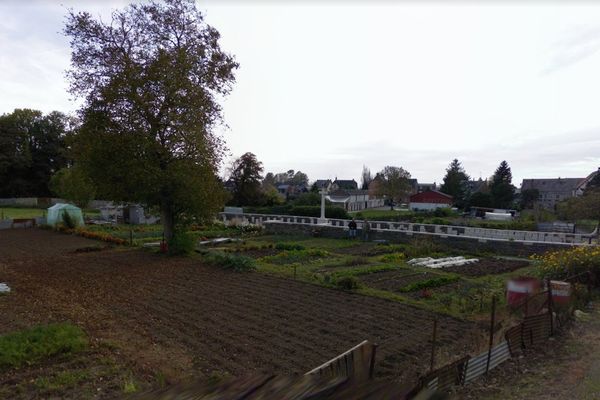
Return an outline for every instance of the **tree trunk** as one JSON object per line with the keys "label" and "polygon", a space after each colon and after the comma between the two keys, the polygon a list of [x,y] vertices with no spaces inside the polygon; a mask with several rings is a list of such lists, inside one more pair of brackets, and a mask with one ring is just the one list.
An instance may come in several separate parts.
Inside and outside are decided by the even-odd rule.
{"label": "tree trunk", "polygon": [[161,206],[161,221],[163,226],[164,238],[168,242],[173,238],[174,230],[174,217],[170,206]]}

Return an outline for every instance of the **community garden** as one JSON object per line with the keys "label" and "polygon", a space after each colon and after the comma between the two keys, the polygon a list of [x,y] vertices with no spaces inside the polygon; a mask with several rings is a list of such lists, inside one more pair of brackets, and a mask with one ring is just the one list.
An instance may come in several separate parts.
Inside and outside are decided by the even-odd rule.
{"label": "community garden", "polygon": [[[0,357],[0,395],[11,398],[60,396],[108,398],[198,379],[214,381],[251,374],[302,374],[366,339],[378,344],[375,378],[411,382],[428,369],[433,321],[439,326],[436,355],[438,365],[463,354],[484,348],[492,298],[496,298],[499,314],[510,320],[504,294],[508,278],[524,275],[560,278],[591,268],[600,271],[600,251],[592,246],[525,259],[506,258],[499,254],[458,251],[423,239],[404,244],[288,235],[266,235],[256,226],[227,226],[219,223],[190,227],[183,242],[190,240],[194,247],[179,256],[168,256],[152,245],[163,238],[160,226],[93,225],[72,229],[13,229],[0,234],[0,280],[11,286],[11,292],[0,296],[0,349],[9,356]],[[440,259],[459,260],[464,262],[441,268],[427,267]],[[57,343],[47,348],[35,343]]]}

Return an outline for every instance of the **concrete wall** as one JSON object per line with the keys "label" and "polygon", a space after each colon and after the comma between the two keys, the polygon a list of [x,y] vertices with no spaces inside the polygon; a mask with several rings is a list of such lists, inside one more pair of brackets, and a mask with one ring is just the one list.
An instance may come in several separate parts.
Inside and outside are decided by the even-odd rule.
{"label": "concrete wall", "polygon": [[435,210],[439,208],[450,208],[451,206],[450,204],[438,203],[418,203],[410,202],[409,206],[411,210],[421,210],[428,211]]}
{"label": "concrete wall", "polygon": [[[571,244],[559,243],[519,242],[500,239],[483,239],[465,236],[449,236],[434,234],[427,232],[417,232],[390,230],[383,229],[377,230],[372,229],[370,233],[370,240],[386,240],[393,243],[409,243],[418,238],[427,238],[435,243],[462,250],[468,251],[497,252],[505,255],[520,256],[528,256],[534,254],[540,254],[550,250],[557,250],[571,248]],[[265,229],[268,234],[284,235],[288,234],[318,236],[332,238],[342,238],[347,237],[347,229],[342,226],[318,225],[299,223],[284,223],[276,221],[264,222]]]}
{"label": "concrete wall", "polygon": [[[387,230],[412,233],[427,233],[444,237],[449,236],[459,236],[474,239],[511,241],[574,244],[592,244],[594,240],[592,235],[563,233],[559,232],[547,232],[489,229],[485,228],[467,227],[444,225],[422,224],[403,222],[375,221],[368,221],[374,230]],[[248,214],[236,214],[220,213],[224,222],[234,219],[242,223],[262,224],[268,221],[277,221],[289,223],[298,223],[315,224],[319,223],[318,218],[282,215]],[[346,227],[350,220],[334,219],[328,219],[328,224],[335,227]],[[357,221],[358,228],[362,228],[362,221]]]}

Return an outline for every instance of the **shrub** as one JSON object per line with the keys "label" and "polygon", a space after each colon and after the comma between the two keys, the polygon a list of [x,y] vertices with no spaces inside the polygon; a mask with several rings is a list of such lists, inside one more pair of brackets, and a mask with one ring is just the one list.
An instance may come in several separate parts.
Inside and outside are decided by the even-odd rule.
{"label": "shrub", "polygon": [[275,248],[279,250],[304,250],[305,248],[303,245],[295,243],[286,243],[280,242],[276,244],[275,243]]}
{"label": "shrub", "polygon": [[360,256],[357,256],[346,259],[343,263],[344,266],[351,266],[364,265],[369,263],[369,259],[366,257]]}
{"label": "shrub", "polygon": [[397,263],[401,263],[405,261],[406,257],[407,256],[403,253],[388,253],[390,254],[385,254],[381,256],[380,256],[379,260],[382,262]]}
{"label": "shrub", "polygon": [[169,254],[174,255],[188,255],[192,253],[195,249],[196,241],[193,236],[185,232],[176,232],[172,238],[169,242]]}
{"label": "shrub", "polygon": [[408,246],[404,249],[405,254],[408,258],[412,258],[424,256],[430,256],[436,253],[443,251],[444,247],[434,242],[430,238],[424,237],[412,240]]}
{"label": "shrub", "polygon": [[359,287],[359,283],[358,279],[353,276],[344,276],[335,280],[335,285],[339,288],[345,290],[354,290],[358,288]]}
{"label": "shrub", "polygon": [[230,269],[236,272],[241,272],[252,271],[256,269],[256,263],[254,259],[250,257],[220,252],[211,252],[205,255],[204,260],[209,264],[221,267],[225,269]]}
{"label": "shrub", "polygon": [[285,250],[280,253],[276,255],[264,257],[260,260],[267,262],[275,264],[288,264],[296,262],[309,262],[315,259],[322,258],[329,256],[330,254],[328,251],[319,249],[308,249],[306,250]]}
{"label": "shrub", "polygon": [[76,226],[75,220],[72,217],[68,212],[64,211],[62,214],[62,219],[64,226],[68,228],[69,229],[74,229]]}
{"label": "shrub", "polygon": [[549,252],[541,256],[533,256],[532,258],[537,261],[542,276],[546,278],[557,279],[564,279],[568,277],[581,274],[589,271],[595,276],[595,282],[600,282],[600,248],[596,246],[577,246],[569,249]]}
{"label": "shrub", "polygon": [[439,287],[456,281],[460,278],[457,276],[443,276],[426,280],[413,283],[406,286],[400,289],[400,292],[411,292],[424,289]]}
{"label": "shrub", "polygon": [[451,209],[449,208],[436,208],[433,213],[435,217],[448,217],[452,215],[453,213]]}

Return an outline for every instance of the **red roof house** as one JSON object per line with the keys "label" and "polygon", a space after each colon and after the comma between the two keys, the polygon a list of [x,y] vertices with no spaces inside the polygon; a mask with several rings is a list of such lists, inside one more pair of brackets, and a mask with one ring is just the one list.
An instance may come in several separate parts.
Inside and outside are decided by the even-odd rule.
{"label": "red roof house", "polygon": [[451,207],[453,201],[453,197],[447,194],[437,191],[432,190],[428,190],[423,192],[412,195],[409,199],[410,203],[410,209],[415,210],[434,210],[438,208]]}

